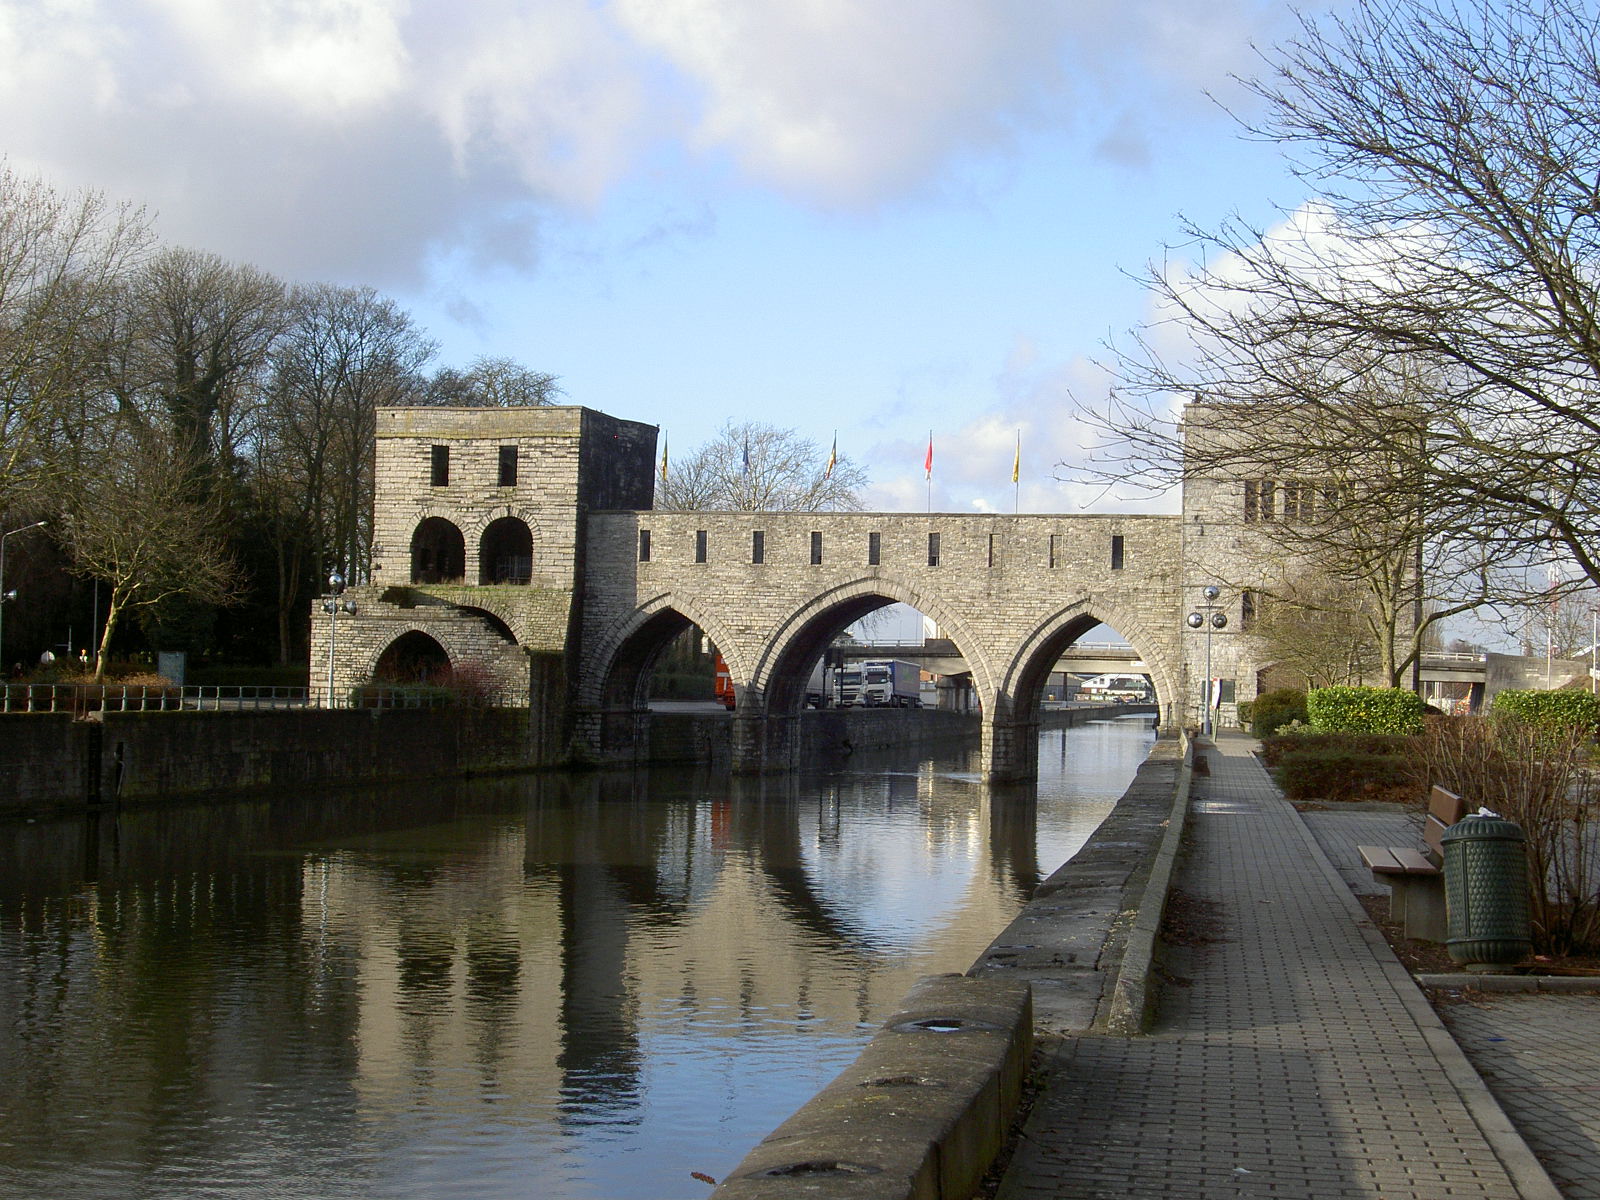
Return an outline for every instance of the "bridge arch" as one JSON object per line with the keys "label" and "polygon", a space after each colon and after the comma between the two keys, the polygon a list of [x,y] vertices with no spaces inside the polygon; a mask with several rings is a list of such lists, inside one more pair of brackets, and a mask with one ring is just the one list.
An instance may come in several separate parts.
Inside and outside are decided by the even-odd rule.
{"label": "bridge arch", "polygon": [[782,621],[763,647],[751,679],[752,689],[763,698],[767,714],[793,714],[801,708],[810,666],[839,631],[872,612],[894,602],[903,603],[934,619],[966,660],[980,698],[986,703],[993,695],[994,676],[985,647],[956,612],[924,592],[892,577],[866,575],[837,585],[809,599]]}
{"label": "bridge arch", "polygon": [[999,688],[1000,706],[1013,720],[1036,721],[1042,692],[1049,674],[1066,649],[1101,621],[1115,628],[1139,653],[1151,674],[1158,702],[1164,711],[1172,712],[1181,694],[1177,680],[1172,677],[1167,658],[1153,652],[1164,640],[1153,636],[1136,616],[1107,596],[1090,592],[1040,621],[1007,661]]}
{"label": "bridge arch", "polygon": [[580,708],[626,708],[640,711],[648,706],[647,684],[656,660],[675,635],[692,625],[700,628],[718,648],[736,681],[749,678],[748,654],[732,632],[693,599],[669,591],[655,595],[615,623],[601,636],[592,658],[593,667],[579,681],[577,701]]}
{"label": "bridge arch", "polygon": [[412,629],[394,638],[378,653],[367,676],[375,682],[404,684],[425,683],[451,668],[452,660],[447,650],[433,634],[417,629]]}

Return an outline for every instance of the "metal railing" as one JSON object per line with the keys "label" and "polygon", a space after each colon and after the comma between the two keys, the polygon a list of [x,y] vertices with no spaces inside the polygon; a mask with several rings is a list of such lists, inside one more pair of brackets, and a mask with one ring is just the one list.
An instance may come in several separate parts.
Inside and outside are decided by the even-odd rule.
{"label": "metal railing", "polygon": [[447,707],[528,707],[527,694],[462,692],[418,686],[363,686],[335,696],[330,706],[326,687],[310,689],[303,687],[194,685],[179,687],[79,683],[75,684],[0,684],[0,713],[65,713],[80,716],[95,712],[276,711],[307,708],[420,709]]}

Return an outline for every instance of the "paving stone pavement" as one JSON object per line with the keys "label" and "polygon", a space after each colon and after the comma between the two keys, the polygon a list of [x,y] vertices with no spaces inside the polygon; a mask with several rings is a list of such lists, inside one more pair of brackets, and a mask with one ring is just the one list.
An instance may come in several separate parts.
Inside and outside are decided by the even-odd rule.
{"label": "paving stone pavement", "polygon": [[1174,949],[1154,1030],[1137,1039],[1079,1035],[1059,1045],[1047,1084],[999,1191],[1000,1200],[1046,1197],[1373,1197],[1437,1200],[1446,1197],[1557,1198],[1550,1181],[1307,831],[1252,755],[1253,740],[1222,734],[1207,752],[1211,772],[1194,780],[1188,847],[1174,886],[1187,896],[1191,930],[1214,921],[1214,939]]}

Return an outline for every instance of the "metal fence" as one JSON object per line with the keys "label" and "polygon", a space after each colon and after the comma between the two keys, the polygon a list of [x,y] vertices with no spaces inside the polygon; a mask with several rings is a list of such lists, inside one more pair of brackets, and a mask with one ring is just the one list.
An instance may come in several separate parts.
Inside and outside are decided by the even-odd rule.
{"label": "metal fence", "polygon": [[528,707],[528,696],[505,693],[466,693],[423,686],[363,686],[335,696],[331,705],[326,688],[251,686],[130,686],[111,684],[0,684],[0,713],[68,713],[80,716],[93,712],[276,711],[308,708],[421,709],[448,707]]}

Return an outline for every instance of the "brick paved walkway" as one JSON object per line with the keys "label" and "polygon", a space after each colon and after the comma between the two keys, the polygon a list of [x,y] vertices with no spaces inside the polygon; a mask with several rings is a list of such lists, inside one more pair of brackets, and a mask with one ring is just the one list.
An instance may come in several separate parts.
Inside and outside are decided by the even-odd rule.
{"label": "brick paved walkway", "polygon": [[1175,885],[1216,918],[1218,940],[1175,951],[1154,1032],[1134,1039],[1082,1036],[1062,1043],[1047,1087],[999,1193],[1001,1200],[1047,1197],[1374,1197],[1437,1200],[1443,1197],[1553,1198],[1558,1195],[1341,880],[1250,753],[1252,741],[1223,734],[1210,752],[1211,775],[1195,777],[1189,847]]}

